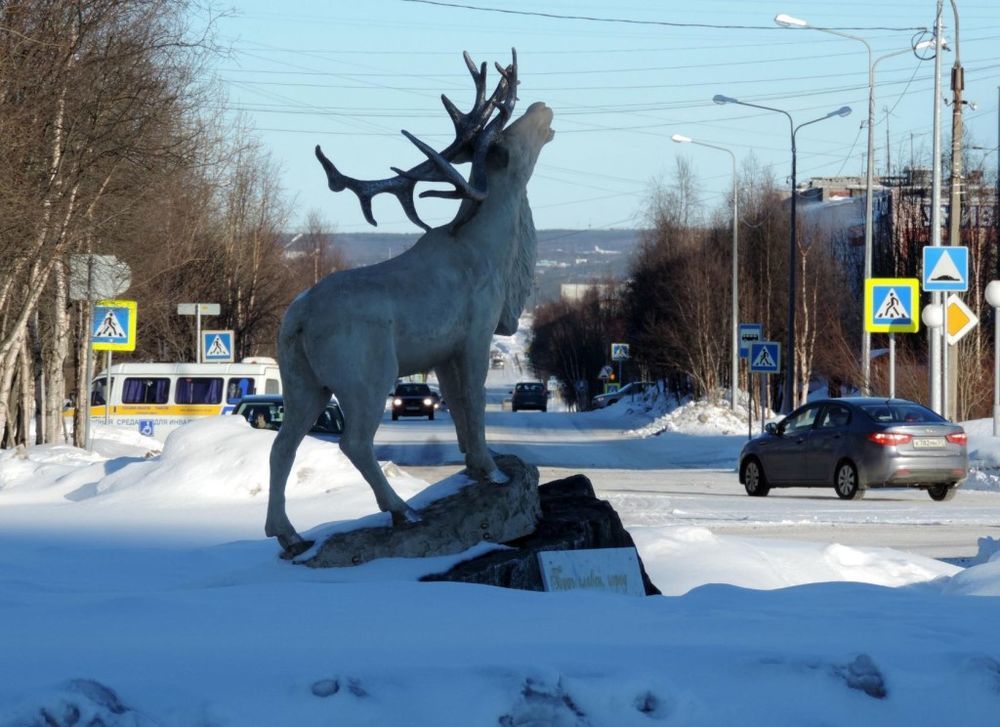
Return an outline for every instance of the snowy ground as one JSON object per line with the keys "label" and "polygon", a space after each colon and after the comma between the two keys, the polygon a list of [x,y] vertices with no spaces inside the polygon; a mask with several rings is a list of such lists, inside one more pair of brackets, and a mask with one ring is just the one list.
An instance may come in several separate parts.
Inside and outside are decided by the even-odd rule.
{"label": "snowy ground", "polygon": [[[650,514],[658,526],[630,527],[648,571],[665,596],[640,599],[594,593],[531,593],[476,586],[416,581],[421,574],[445,569],[455,558],[378,561],[351,569],[315,571],[280,561],[275,543],[263,537],[268,447],[274,433],[252,429],[239,417],[220,417],[183,427],[152,457],[157,442],[98,428],[96,453],[51,445],[0,454],[0,724],[186,725],[621,725],[996,725],[1000,701],[1000,556],[991,557],[997,543],[985,539],[975,564],[967,568],[897,549],[722,535],[667,507]],[[630,462],[636,471],[670,466],[731,466],[747,431],[724,408],[697,403],[668,411],[662,402],[624,402],[604,412],[581,414],[501,411],[506,388],[521,375],[511,368],[491,374],[490,424],[496,450],[526,452],[537,463],[579,462],[581,470]],[[289,515],[302,530],[369,515],[376,509],[370,490],[332,444],[309,439],[300,449],[289,487]],[[457,457],[447,415],[437,422],[386,421],[379,436],[380,453],[445,463]],[[1000,449],[987,422],[972,422],[973,497],[994,508],[1000,500]],[[395,489],[409,499],[428,485],[387,459],[385,469]],[[802,498],[771,506],[802,508]]]}

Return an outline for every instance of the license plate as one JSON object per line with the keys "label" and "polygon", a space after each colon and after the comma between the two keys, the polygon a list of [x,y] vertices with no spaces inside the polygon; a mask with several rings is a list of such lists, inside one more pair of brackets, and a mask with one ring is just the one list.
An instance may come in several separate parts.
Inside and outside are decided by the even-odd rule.
{"label": "license plate", "polygon": [[931,438],[915,438],[912,440],[912,444],[915,449],[925,449],[944,448],[946,445],[946,440],[942,437],[935,437]]}

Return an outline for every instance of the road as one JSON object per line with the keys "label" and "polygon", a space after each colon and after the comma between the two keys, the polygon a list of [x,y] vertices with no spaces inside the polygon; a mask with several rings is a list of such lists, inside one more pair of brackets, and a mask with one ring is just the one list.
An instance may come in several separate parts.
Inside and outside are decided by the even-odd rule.
{"label": "road", "polygon": [[[831,489],[774,489],[767,498],[749,498],[736,478],[735,463],[742,438],[738,436],[695,436],[671,433],[652,438],[629,435],[611,418],[559,411],[515,413],[502,409],[505,387],[491,387],[487,409],[487,440],[495,451],[516,455],[539,468],[542,483],[582,472],[592,481],[599,496],[611,502],[627,527],[681,525],[707,528],[718,534],[837,543],[854,546],[889,547],[961,563],[978,552],[978,540],[986,536],[1000,540],[1000,493],[961,491],[951,502],[933,502],[924,492],[908,490],[872,491],[861,501],[841,501]],[[453,474],[463,466],[450,417],[443,413],[432,422],[407,418],[392,423],[387,416],[377,436],[379,460],[391,459],[417,478],[433,483]]]}

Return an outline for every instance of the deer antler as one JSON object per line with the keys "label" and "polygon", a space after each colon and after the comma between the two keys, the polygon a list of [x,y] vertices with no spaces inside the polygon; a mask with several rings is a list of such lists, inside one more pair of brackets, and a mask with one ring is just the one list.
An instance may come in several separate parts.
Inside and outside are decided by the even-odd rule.
{"label": "deer antler", "polygon": [[[442,102],[455,127],[455,140],[439,152],[405,130],[401,131],[428,159],[406,171],[391,167],[397,176],[378,180],[359,180],[343,175],[323,153],[319,144],[315,149],[315,154],[326,172],[330,190],[337,192],[349,189],[357,195],[365,218],[373,227],[378,225],[372,214],[372,199],[376,194],[387,193],[396,196],[408,218],[423,229],[431,230],[417,215],[413,197],[417,182],[444,182],[454,185],[454,190],[430,190],[422,192],[419,196],[470,200],[474,203],[465,209],[455,223],[456,228],[468,220],[488,192],[485,166],[487,151],[511,116],[516,101],[517,73],[516,50],[512,49],[512,64],[504,68],[495,63],[501,78],[491,96],[486,98],[486,62],[477,68],[467,51],[462,54],[475,84],[476,96],[473,108],[464,114],[443,94]],[[468,180],[452,165],[472,161],[472,169]],[[498,114],[491,119],[494,109]]]}

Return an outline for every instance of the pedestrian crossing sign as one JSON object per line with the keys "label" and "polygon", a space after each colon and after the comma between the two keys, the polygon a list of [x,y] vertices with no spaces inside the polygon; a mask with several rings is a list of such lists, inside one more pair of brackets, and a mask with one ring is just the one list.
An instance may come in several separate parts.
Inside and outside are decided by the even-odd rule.
{"label": "pedestrian crossing sign", "polygon": [[136,315],[137,305],[136,301],[118,300],[102,300],[95,303],[91,326],[91,341],[94,351],[134,351],[136,346]]}
{"label": "pedestrian crossing sign", "polygon": [[201,334],[202,338],[202,362],[234,362],[234,330],[203,330]]}
{"label": "pedestrian crossing sign", "polygon": [[760,341],[750,342],[749,365],[749,369],[751,373],[756,373],[775,374],[780,372],[780,343],[776,342]]}
{"label": "pedestrian crossing sign", "polygon": [[872,278],[865,281],[864,316],[865,330],[870,333],[904,333],[917,332],[919,328],[919,280],[914,278]]}

